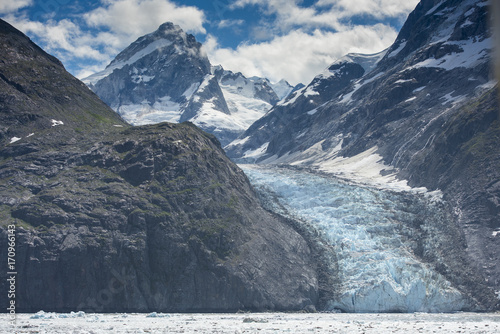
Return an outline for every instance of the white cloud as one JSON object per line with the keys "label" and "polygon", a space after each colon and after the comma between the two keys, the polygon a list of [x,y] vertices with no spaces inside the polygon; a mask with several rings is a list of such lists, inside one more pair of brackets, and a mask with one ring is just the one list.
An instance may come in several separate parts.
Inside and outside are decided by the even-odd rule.
{"label": "white cloud", "polygon": [[420,0],[358,0],[354,1],[350,0],[319,0],[316,4],[317,7],[331,7],[331,10],[337,13],[340,18],[350,17],[356,15],[364,15],[373,17],[379,19],[392,17],[405,19],[408,13],[415,8],[419,1]]}
{"label": "white cloud", "polygon": [[15,12],[20,9],[28,6],[32,5],[33,1],[31,0],[19,0],[11,1],[7,0],[3,0],[1,1],[0,2],[0,14],[6,14]]}
{"label": "white cloud", "polygon": [[217,25],[218,28],[228,28],[236,26],[240,26],[244,24],[245,22],[246,21],[239,19],[241,20],[221,20]]}
{"label": "white cloud", "polygon": [[281,31],[287,31],[294,27],[300,26],[303,27],[329,27],[339,30],[342,26],[338,21],[338,14],[332,11],[319,11],[313,7],[303,7],[299,6],[301,1],[297,0],[289,1],[291,0],[236,0],[231,6],[231,8],[243,8],[249,5],[259,5],[266,16],[274,14],[277,18],[273,24],[275,28]]}
{"label": "white cloud", "polygon": [[84,19],[90,26],[99,27],[105,27],[115,33],[138,37],[156,30],[163,23],[170,21],[181,26],[186,32],[201,33],[206,33],[203,24],[205,20],[204,12],[195,7],[179,6],[167,0],[105,0],[105,5],[94,10],[84,15]]}
{"label": "white cloud", "polygon": [[[83,19],[77,18],[58,20],[49,20],[45,22],[32,21],[23,13],[12,12],[2,16],[4,19],[26,34],[36,37],[38,43],[42,45],[45,50],[59,58],[64,63],[76,63],[81,66],[71,69],[79,78],[92,70],[102,70],[112,59],[118,53],[139,37],[156,30],[164,22],[170,21],[180,25],[185,31],[205,33],[203,26],[205,19],[204,12],[195,7],[179,6],[168,0],[101,0],[103,6],[82,15]],[[14,1],[19,8],[29,5],[31,0]],[[1,0],[0,9],[8,7]],[[94,64],[87,67],[89,60]],[[21,2],[27,4],[21,6]],[[8,8],[14,8],[13,4]]]}
{"label": "white cloud", "polygon": [[292,27],[311,28],[322,28],[327,27],[339,31],[352,28],[348,23],[353,16],[360,16],[369,17],[377,19],[396,18],[404,21],[409,12],[415,8],[419,0],[318,0],[313,6],[307,7],[301,7],[303,0],[235,0],[231,7],[232,9],[241,8],[252,5],[259,6],[264,15],[276,15],[276,20],[272,23],[274,28],[282,32],[288,32]]}
{"label": "white cloud", "polygon": [[[204,44],[212,64],[222,64],[225,68],[242,72],[250,76],[255,75],[268,77],[275,81],[285,78],[292,83],[307,83],[333,61],[349,52],[374,53],[388,47],[394,40],[397,34],[393,27],[383,24],[369,25],[355,25],[348,23],[353,15],[366,16],[377,19],[404,18],[419,0],[317,0],[314,5],[304,7],[302,0],[232,0],[232,5],[227,10],[255,6],[262,12],[262,19],[258,25],[246,26],[244,20],[232,19],[213,23],[211,27],[237,29],[250,29],[253,41],[243,41],[235,50],[221,47],[214,36],[208,35]],[[173,0],[101,0],[101,6],[78,17],[58,21],[50,20],[43,23],[29,20],[19,9],[32,4],[32,0],[22,0],[12,1],[0,0],[0,14],[8,12],[4,17],[20,30],[36,38],[46,51],[55,55],[65,63],[75,64],[71,69],[79,78],[101,69],[118,53],[139,37],[155,30],[164,22],[171,21],[179,25],[187,32],[206,34],[203,24],[207,22],[204,12],[196,7],[179,5]]]}
{"label": "white cloud", "polygon": [[369,17],[380,21],[390,18],[396,18],[403,22],[408,13],[414,9],[419,0],[318,0],[310,7],[303,7],[303,0],[234,0],[230,9],[239,9],[255,5],[263,14],[260,24],[251,28],[254,42],[241,44],[234,50],[220,47],[211,39],[207,52],[212,63],[221,64],[226,68],[241,71],[247,75],[265,76],[275,81],[285,78],[292,83],[301,82],[307,84],[312,78],[335,60],[350,52],[371,53],[379,52],[391,45],[397,36],[397,31],[389,25],[380,23],[374,25],[352,24],[350,19],[354,16]]}
{"label": "white cloud", "polygon": [[6,17],[6,20],[20,30],[28,34],[34,34],[43,43],[45,51],[54,54],[62,61],[75,58],[85,58],[100,61],[109,61],[109,56],[95,48],[96,41],[93,36],[88,33],[82,31],[78,25],[71,21],[66,19],[59,21],[50,20],[44,23],[36,21],[32,21],[23,16],[13,16],[11,15]]}
{"label": "white cloud", "polygon": [[[102,70],[104,68],[100,65],[89,65],[82,69],[77,70],[75,74],[74,72],[74,76],[80,79],[83,79],[88,77],[89,76]],[[107,61],[106,65],[108,63]]]}
{"label": "white cloud", "polygon": [[219,64],[228,69],[240,71],[249,77],[254,75],[266,77],[273,81],[277,81],[284,78],[293,84],[301,82],[306,84],[310,82],[314,76],[320,72],[335,60],[350,52],[367,53],[373,53],[381,51],[391,45],[397,36],[397,32],[391,27],[383,24],[377,24],[373,26],[355,26],[351,29],[338,32],[325,32],[317,29],[310,33],[299,30],[293,31],[286,35],[277,37],[267,42],[240,45],[236,50],[225,48],[220,48],[214,37],[210,36],[205,44],[205,48],[210,59],[213,64]]}

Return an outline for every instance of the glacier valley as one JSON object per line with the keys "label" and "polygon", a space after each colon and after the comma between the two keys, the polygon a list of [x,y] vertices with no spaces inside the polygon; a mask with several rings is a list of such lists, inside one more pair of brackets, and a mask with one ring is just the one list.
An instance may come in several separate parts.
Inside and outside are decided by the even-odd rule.
{"label": "glacier valley", "polygon": [[[325,310],[339,310],[345,312],[452,312],[470,308],[470,299],[458,290],[437,268],[445,259],[428,260],[430,253],[435,251],[425,244],[440,245],[439,238],[449,238],[451,233],[444,228],[444,222],[450,219],[450,214],[439,199],[424,194],[390,191],[356,185],[330,176],[288,167],[249,165],[240,165],[256,189],[268,209],[299,222],[331,250],[330,264],[338,274],[332,296],[325,303]],[[423,239],[434,240],[428,243]]]}

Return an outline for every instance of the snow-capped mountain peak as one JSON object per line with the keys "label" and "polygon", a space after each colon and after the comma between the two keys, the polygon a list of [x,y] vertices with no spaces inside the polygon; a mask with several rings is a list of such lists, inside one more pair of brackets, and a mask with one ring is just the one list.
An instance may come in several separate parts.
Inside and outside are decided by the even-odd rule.
{"label": "snow-capped mountain peak", "polygon": [[201,44],[197,42],[193,36],[187,34],[177,25],[168,22],[163,24],[154,32],[141,37],[117,55],[104,70],[88,77],[82,80],[87,84],[91,86],[100,80],[110,75],[114,70],[121,69],[126,66],[134,64],[143,58],[154,53],[166,53],[165,48],[172,47],[172,51],[178,54],[186,54],[203,58],[207,58],[200,51]]}
{"label": "snow-capped mountain peak", "polygon": [[270,83],[271,86],[279,98],[281,100],[285,98],[292,93],[292,92],[296,86],[295,87],[291,85],[285,79],[281,79],[281,80],[275,83]]}
{"label": "snow-capped mountain peak", "polygon": [[112,108],[131,124],[138,125],[165,122],[176,122],[191,121],[206,131],[215,134],[224,146],[248,128],[255,121],[266,113],[280,98],[275,92],[267,79],[257,78],[246,78],[242,74],[226,71],[220,66],[212,67],[206,54],[193,35],[187,34],[178,26],[171,23],[164,23],[156,31],[141,37],[117,55],[115,59],[102,71],[82,80],[92,89]]}

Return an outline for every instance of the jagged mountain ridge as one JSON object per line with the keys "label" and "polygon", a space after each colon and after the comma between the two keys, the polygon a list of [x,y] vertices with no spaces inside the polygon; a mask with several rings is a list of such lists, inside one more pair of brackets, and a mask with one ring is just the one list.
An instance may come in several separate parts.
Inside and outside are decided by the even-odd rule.
{"label": "jagged mountain ridge", "polygon": [[[325,280],[321,278],[320,259],[308,240],[298,234],[285,219],[264,210],[243,172],[226,157],[217,139],[187,122],[180,124],[163,123],[158,125],[131,127],[84,85],[65,71],[61,63],[47,54],[9,24],[0,19],[0,86],[0,117],[5,121],[0,144],[0,264],[7,269],[7,225],[15,225],[16,249],[16,312],[56,311],[121,312],[143,312],[268,310],[297,310],[317,307],[325,288]],[[6,272],[2,270],[0,288],[8,291]],[[0,303],[8,305],[7,294],[1,294]]]}
{"label": "jagged mountain ridge", "polygon": [[252,123],[263,115],[280,99],[275,92],[273,86],[279,91],[281,96],[290,92],[293,88],[285,81],[272,85],[267,79],[255,78],[245,78],[242,74],[224,70],[221,66],[212,67],[207,56],[193,35],[187,34],[178,26],[171,23],[165,23],[156,31],[140,38],[120,53],[103,71],[83,79],[102,99],[132,125],[152,124],[164,121],[175,122],[191,121],[204,130],[217,136],[224,146],[249,127]]}
{"label": "jagged mountain ridge", "polygon": [[[370,72],[386,51],[371,55],[357,54],[350,54],[335,62],[313,79],[311,83],[292,92],[275,106],[271,111],[253,124],[244,134],[226,147],[228,154],[239,161],[254,162],[261,158],[268,148],[269,138],[273,136],[276,129],[284,129],[289,127],[306,128],[308,119],[296,123],[299,116],[303,115],[305,109],[310,114],[314,114],[317,108],[328,101],[340,90],[356,79],[362,77],[365,73]],[[294,146],[292,141],[282,141],[280,150],[285,151]],[[250,137],[257,133],[254,137],[249,141]]]}
{"label": "jagged mountain ridge", "polygon": [[[287,106],[285,113],[297,110],[291,117],[285,117],[279,122],[290,122],[290,118],[300,122],[310,119],[315,120],[321,117],[322,110],[339,110],[336,114],[341,114],[343,119],[365,114],[372,115],[381,119],[375,126],[385,122],[389,123],[395,118],[403,118],[396,114],[384,120],[387,115],[389,107],[397,106],[399,111],[404,108],[408,109],[404,103],[418,105],[421,99],[427,98],[429,105],[448,106],[464,100],[464,96],[458,96],[460,92],[453,87],[453,83],[443,89],[443,85],[435,87],[446,91],[442,96],[433,96],[427,91],[429,83],[440,84],[441,76],[446,73],[463,71],[462,77],[473,71],[477,72],[468,77],[461,91],[473,93],[477,90],[486,91],[495,84],[489,66],[487,49],[491,49],[491,41],[486,35],[486,16],[485,3],[477,5],[479,18],[477,24],[482,29],[477,36],[482,40],[467,46],[469,50],[463,51],[459,41],[439,41],[439,35],[432,35],[442,24],[441,30],[449,29],[461,15],[454,14],[451,18],[444,15],[448,2],[423,1],[409,17],[395,42],[382,58],[374,61],[377,65],[372,71],[364,71],[362,62],[351,56],[334,63],[331,67],[344,67],[345,71],[337,71],[327,76],[339,82],[337,86],[332,88],[327,84],[322,87],[316,87],[325,77],[324,73],[316,77],[307,87],[291,96],[268,114],[279,113],[283,106]],[[238,140],[244,141],[246,145],[235,145],[234,149],[228,150],[230,155],[236,158],[241,158],[245,150],[255,149],[264,144],[264,139],[268,139],[271,149],[259,157],[261,161],[275,154],[279,156],[313,146],[319,137],[328,138],[329,134],[319,133],[316,137],[312,130],[310,135],[303,135],[298,138],[291,138],[294,149],[290,151],[286,146],[277,145],[273,148],[272,137],[258,136],[260,141],[249,140],[248,135],[256,133],[257,123]],[[449,54],[450,60],[441,67],[430,64],[424,64],[424,60],[439,59]],[[461,66],[460,61],[465,62],[476,47],[480,47],[475,58],[478,63],[471,66]],[[379,104],[363,106],[365,101],[381,100]],[[335,147],[339,140],[329,139],[329,147]],[[419,83],[411,74],[421,71]],[[415,35],[409,44],[406,39],[408,34]],[[336,125],[331,137],[339,136]],[[464,30],[460,27],[468,19],[462,18],[458,31]],[[299,125],[296,132],[308,128]],[[265,127],[259,130],[265,132],[269,125],[261,124]],[[347,134],[341,136],[343,140],[348,140]],[[464,29],[473,29],[469,23]],[[389,100],[395,95],[399,100]],[[360,153],[362,148],[350,153]],[[342,149],[344,154],[346,146],[344,142]],[[259,123],[274,123],[260,120]],[[428,18],[419,20],[422,15]],[[421,33],[416,32],[417,28],[421,29]],[[447,65],[453,70],[448,72]],[[454,32],[455,37],[461,32]]]}
{"label": "jagged mountain ridge", "polygon": [[330,90],[326,87],[316,91],[311,89],[312,85],[279,104],[228,147],[227,154],[237,161],[257,161],[263,163],[281,163],[309,167],[373,186],[395,188],[425,187],[429,190],[441,190],[444,199],[454,206],[456,215],[467,241],[470,264],[492,289],[491,300],[496,298],[493,292],[500,290],[499,267],[500,192],[498,186],[500,179],[500,152],[495,140],[499,134],[499,110],[491,59],[492,40],[488,25],[487,1],[455,0],[422,0],[410,15],[394,43],[371,71],[362,71],[362,66],[354,59],[346,63],[346,71],[339,71],[338,86]]}
{"label": "jagged mountain ridge", "polygon": [[206,100],[211,99],[211,108],[223,114],[230,114],[215,77],[211,73],[211,67],[210,62],[193,36],[185,33],[177,26],[170,23],[165,23],[156,31],[140,38],[116,56],[104,71],[95,74],[83,80],[110,106],[132,124],[137,125],[163,121],[180,122],[191,119]]}

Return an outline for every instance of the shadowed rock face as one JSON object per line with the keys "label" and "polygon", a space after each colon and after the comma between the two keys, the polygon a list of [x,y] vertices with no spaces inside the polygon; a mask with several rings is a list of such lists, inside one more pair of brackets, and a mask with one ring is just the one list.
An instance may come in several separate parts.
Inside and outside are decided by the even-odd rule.
{"label": "shadowed rock face", "polygon": [[[2,48],[0,63],[0,116],[2,120],[0,155],[0,245],[1,265],[6,269],[7,225],[16,224],[16,312],[80,310],[102,312],[169,311],[294,310],[315,306],[322,296],[317,273],[318,257],[305,240],[283,219],[264,210],[242,171],[227,158],[216,139],[188,123],[174,125],[168,123],[134,128],[127,125],[86,87],[68,74],[57,60],[45,53],[7,23],[0,21],[0,41]],[[5,272],[2,273],[0,289],[7,291]],[[5,304],[7,296],[2,294],[0,301]]]}

